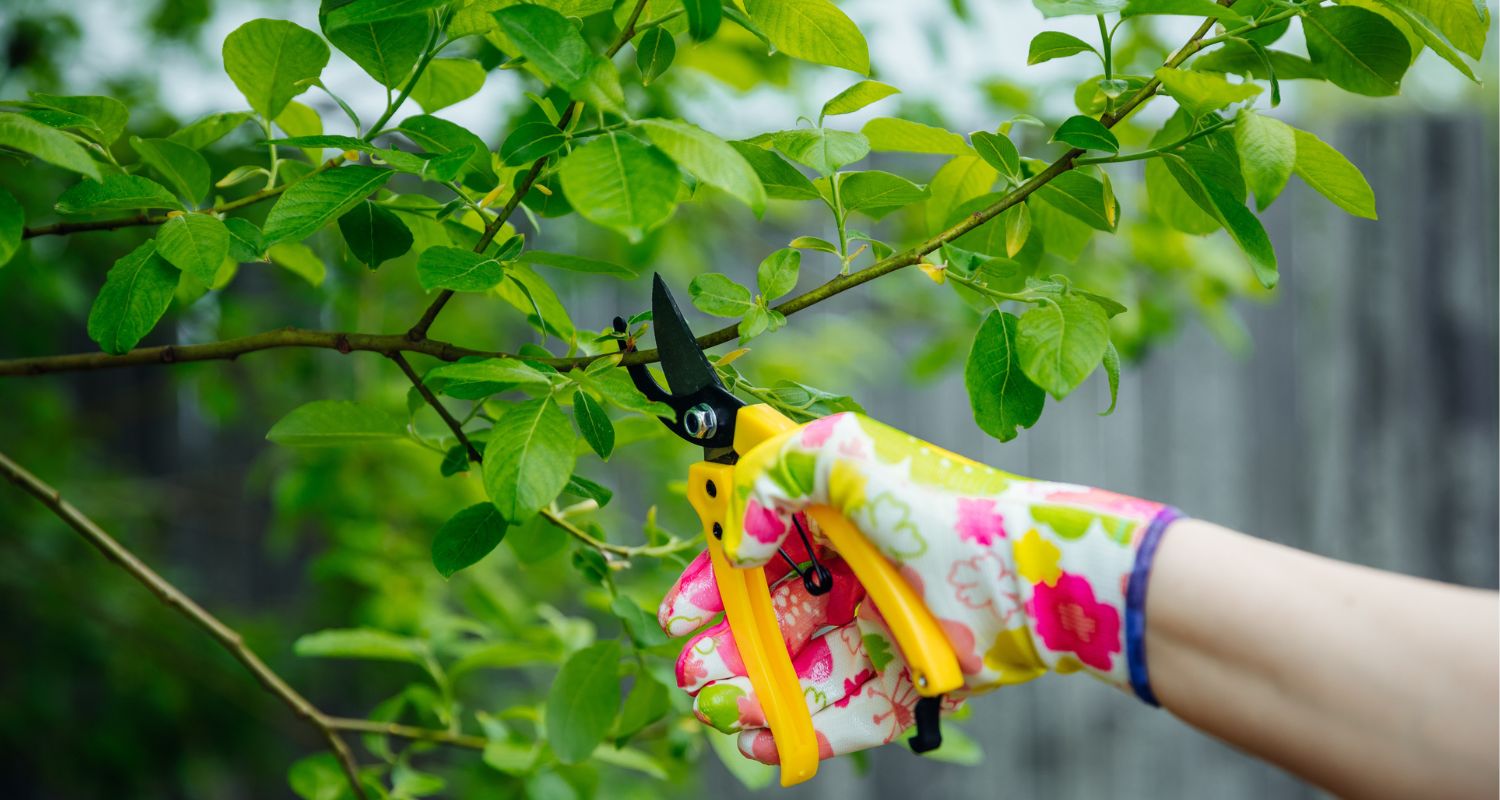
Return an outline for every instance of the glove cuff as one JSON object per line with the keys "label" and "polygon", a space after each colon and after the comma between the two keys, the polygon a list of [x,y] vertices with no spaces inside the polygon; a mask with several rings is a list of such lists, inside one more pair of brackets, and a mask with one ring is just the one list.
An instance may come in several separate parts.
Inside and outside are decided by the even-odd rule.
{"label": "glove cuff", "polygon": [[1139,541],[1126,592],[1125,631],[1125,646],[1131,687],[1139,699],[1154,707],[1160,706],[1150,684],[1145,637],[1147,589],[1156,551],[1166,528],[1185,516],[1177,509],[1169,506],[1163,508],[1153,519]]}

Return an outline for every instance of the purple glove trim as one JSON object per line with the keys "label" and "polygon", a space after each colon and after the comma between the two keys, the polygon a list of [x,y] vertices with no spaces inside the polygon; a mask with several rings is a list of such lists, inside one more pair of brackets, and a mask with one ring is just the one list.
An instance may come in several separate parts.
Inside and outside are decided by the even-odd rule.
{"label": "purple glove trim", "polygon": [[1127,588],[1125,619],[1126,650],[1130,683],[1137,696],[1151,706],[1160,706],[1151,688],[1146,660],[1145,643],[1145,609],[1148,583],[1157,547],[1166,528],[1184,516],[1178,509],[1169,506],[1163,508],[1152,520],[1138,547]]}

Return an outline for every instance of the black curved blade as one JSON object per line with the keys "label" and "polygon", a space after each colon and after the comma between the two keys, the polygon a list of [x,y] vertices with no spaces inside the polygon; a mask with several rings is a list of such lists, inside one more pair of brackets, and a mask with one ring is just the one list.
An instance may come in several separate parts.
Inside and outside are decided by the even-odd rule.
{"label": "black curved blade", "polygon": [[656,343],[662,369],[670,390],[675,395],[691,395],[711,386],[722,386],[712,366],[699,348],[693,335],[664,281],[658,273],[653,280],[652,309]]}

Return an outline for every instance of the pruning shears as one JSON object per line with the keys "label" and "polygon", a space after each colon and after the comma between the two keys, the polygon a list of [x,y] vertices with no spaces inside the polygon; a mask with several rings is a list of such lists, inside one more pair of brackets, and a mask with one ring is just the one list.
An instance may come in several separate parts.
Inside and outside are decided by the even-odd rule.
{"label": "pruning shears", "polygon": [[[704,460],[689,467],[687,497],[701,520],[726,617],[753,688],[759,698],[778,751],[783,787],[809,780],[818,771],[819,751],[810,713],[778,625],[763,567],[734,568],[726,558],[722,542],[735,469],[739,456],[797,424],[767,404],[747,404],[727,390],[698,345],[669,290],[658,274],[653,281],[652,316],[661,368],[670,390],[661,387],[644,364],[627,366],[633,382],[648,399],[668,405],[675,417],[662,422],[680,438],[703,447]],[[913,685],[920,696],[916,710],[916,732],[909,744],[919,754],[940,746],[939,707],[942,694],[959,688],[964,683],[955,652],[932,613],[888,559],[843,515],[829,506],[812,506],[805,513],[852,570],[882,614],[908,664]],[[832,589],[833,576],[818,560],[800,520],[793,520],[812,561],[803,568],[781,553],[812,595],[819,595]],[[614,319],[615,332],[627,333],[624,319]],[[635,350],[634,342],[622,339],[621,351]]]}

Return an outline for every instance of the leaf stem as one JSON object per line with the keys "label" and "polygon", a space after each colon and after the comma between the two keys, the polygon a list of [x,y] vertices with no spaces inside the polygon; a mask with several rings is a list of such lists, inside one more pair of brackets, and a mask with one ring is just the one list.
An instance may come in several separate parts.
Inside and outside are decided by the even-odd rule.
{"label": "leaf stem", "polygon": [[242,635],[209,612],[154,570],[60,495],[59,491],[41,480],[4,454],[0,452],[0,474],[36,499],[111,561],[152,592],[164,603],[203,630],[245,667],[264,688],[317,730],[337,759],[355,796],[363,800],[366,796],[352,752],[328,716],[314,706],[265,663],[245,642]]}
{"label": "leaf stem", "polygon": [[384,127],[409,97],[416,84],[432,60],[442,48],[438,43],[442,33],[442,25],[435,25],[430,33],[428,43],[414,70],[402,87],[394,102],[388,102],[385,112],[369,127],[372,132],[369,138],[373,138],[383,131]]}

